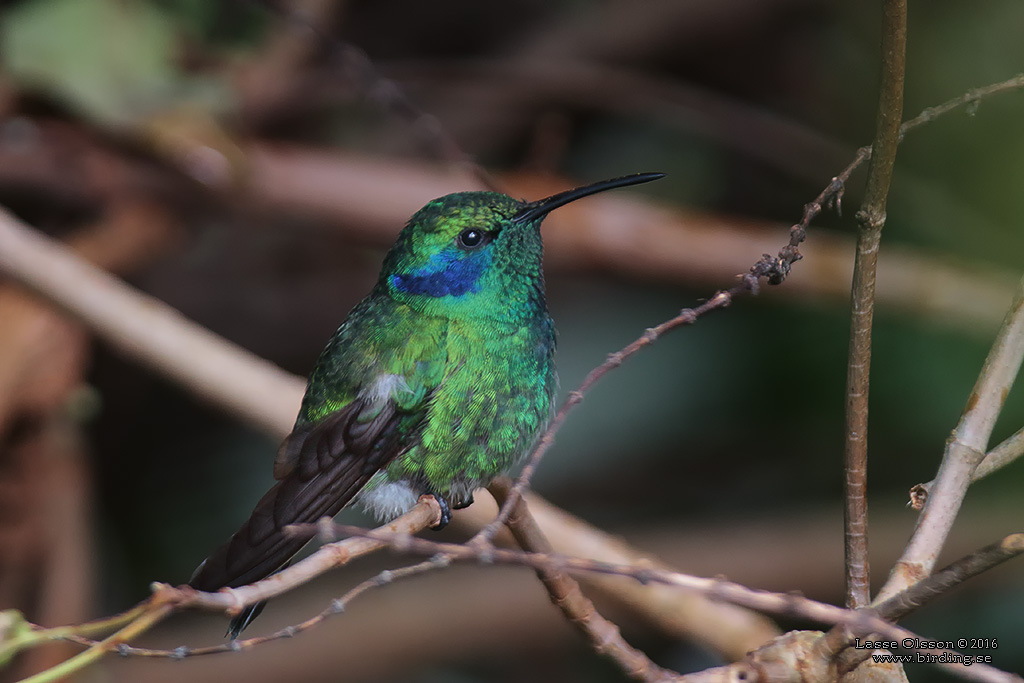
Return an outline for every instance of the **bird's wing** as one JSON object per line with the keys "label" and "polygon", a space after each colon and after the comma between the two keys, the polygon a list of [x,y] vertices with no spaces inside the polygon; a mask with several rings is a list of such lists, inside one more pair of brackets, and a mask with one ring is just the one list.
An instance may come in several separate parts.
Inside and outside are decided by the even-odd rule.
{"label": "bird's wing", "polygon": [[357,398],[345,406],[316,422],[299,425],[284,443],[275,470],[281,479],[257,504],[249,520],[196,570],[189,584],[200,590],[216,590],[225,586],[237,587],[261,579],[279,568],[309,540],[291,537],[282,532],[286,525],[300,523],[313,523],[322,517],[335,515],[365,486],[372,476],[413,444],[425,410],[398,410],[392,400],[375,401],[365,398]]}

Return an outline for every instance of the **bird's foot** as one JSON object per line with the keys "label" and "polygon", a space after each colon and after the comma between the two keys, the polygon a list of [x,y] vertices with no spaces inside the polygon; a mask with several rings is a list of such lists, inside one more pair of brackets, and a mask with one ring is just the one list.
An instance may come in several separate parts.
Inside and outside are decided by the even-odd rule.
{"label": "bird's foot", "polygon": [[446,499],[438,493],[428,493],[424,496],[432,496],[437,502],[440,508],[441,514],[438,523],[431,528],[438,531],[444,529],[450,522],[452,518],[451,509]]}

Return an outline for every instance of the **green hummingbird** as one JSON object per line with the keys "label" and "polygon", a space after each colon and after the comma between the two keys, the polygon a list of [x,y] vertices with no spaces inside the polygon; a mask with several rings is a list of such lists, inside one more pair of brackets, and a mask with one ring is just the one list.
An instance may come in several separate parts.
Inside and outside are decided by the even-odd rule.
{"label": "green hummingbird", "polygon": [[[663,178],[661,173],[644,173],[606,180],[528,203],[497,192],[460,192],[433,200],[413,215],[385,257],[377,285],[349,314],[325,347],[312,371],[293,431],[283,442],[273,466],[277,482],[257,504],[248,522],[196,569],[189,585],[204,591],[244,585],[263,578],[285,566],[307,540],[284,534],[284,526],[333,516],[354,500],[382,519],[391,519],[411,509],[421,495],[434,495],[443,511],[439,529],[449,522],[452,510],[471,505],[474,490],[514,467],[528,453],[550,418],[557,381],[554,363],[555,330],[546,306],[540,226],[548,212],[584,196]],[[234,639],[263,608],[258,604],[233,619],[229,633]]]}

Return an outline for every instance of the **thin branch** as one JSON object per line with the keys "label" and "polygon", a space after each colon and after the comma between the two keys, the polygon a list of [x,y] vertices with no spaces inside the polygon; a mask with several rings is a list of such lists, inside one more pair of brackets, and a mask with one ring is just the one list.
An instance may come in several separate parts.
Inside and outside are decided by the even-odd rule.
{"label": "thin branch", "polygon": [[1016,460],[1024,454],[1024,427],[1009,437],[987,453],[976,469],[972,478],[972,482],[987,476]]}
{"label": "thin branch", "polygon": [[948,593],[963,582],[1023,553],[1024,553],[1024,533],[1016,533],[957,560],[941,570],[918,582],[890,598],[876,604],[873,608],[882,618],[895,621],[916,610],[925,604]]}
{"label": "thin branch", "polygon": [[[74,640],[79,637],[98,636],[123,627],[139,618],[151,608],[148,600],[122,613],[109,617],[72,626],[46,628],[37,626],[24,620],[23,616],[17,610],[5,610],[0,613],[0,666],[6,665],[17,653],[57,640]],[[89,640],[85,643],[90,646],[97,645],[98,641]]]}
{"label": "thin branch", "polygon": [[[631,678],[641,681],[657,681],[675,678],[675,674],[656,665],[641,651],[630,645],[623,637],[618,626],[598,613],[594,605],[582,592],[578,583],[561,570],[539,567],[536,571],[538,577],[547,590],[552,601],[572,624],[576,626],[590,642],[596,652],[611,659]],[[532,516],[525,501],[521,497],[514,506],[507,525],[522,549],[530,552],[551,554],[552,547]],[[487,487],[500,505],[505,504],[512,486],[511,479],[502,476]]]}
{"label": "thin branch", "polygon": [[[1024,427],[1009,437],[987,453],[975,470],[971,478],[971,484],[1009,464],[1024,455]],[[925,483],[915,485],[910,492],[910,505],[918,510],[922,510],[935,480]]]}
{"label": "thin branch", "polygon": [[[133,647],[124,642],[115,649],[119,655],[143,657],[176,659],[248,650],[268,642],[291,638],[318,625],[330,617],[344,612],[352,601],[373,589],[432,570],[445,567],[449,564],[444,558],[439,557],[397,569],[385,570],[352,588],[342,596],[331,601],[330,605],[319,613],[302,622],[285,627],[273,633],[249,638],[234,640],[217,645],[196,648],[181,646],[170,650],[164,649]],[[63,639],[88,646],[94,645],[95,641],[75,635],[67,635]]]}
{"label": "thin branch", "polygon": [[[876,609],[888,604],[887,610],[901,610],[947,591],[965,578],[986,569],[988,563],[997,563],[1016,555],[1021,539],[1012,536],[971,556],[964,558],[929,580],[932,570],[960,508],[975,469],[987,444],[992,428],[1024,357],[1024,279],[1022,279],[1015,298],[986,360],[960,422],[947,445],[932,494],[928,499],[911,539],[876,600]],[[843,657],[844,666],[855,667],[859,654],[844,654],[852,641],[850,632],[835,627],[823,638],[832,654]],[[919,584],[917,590],[907,591]]]}
{"label": "thin branch", "polygon": [[939,105],[925,109],[918,116],[905,122],[900,128],[900,137],[922,125],[932,122],[937,118],[958,108],[966,106],[970,107],[975,106],[983,100],[993,95],[1024,88],[1024,72],[1004,81],[973,89],[958,97],[949,100]]}
{"label": "thin branch", "polygon": [[984,456],[993,427],[1024,358],[1024,279],[1022,279],[1012,304],[986,359],[957,428],[948,442],[936,479],[911,539],[879,595],[878,600],[885,600],[930,574],[956,517],[976,468]]}
{"label": "thin branch", "polygon": [[867,469],[867,440],[871,347],[878,251],[886,213],[886,203],[898,145],[900,122],[902,118],[906,39],[906,0],[883,0],[881,81],[876,119],[876,131],[868,173],[866,194],[861,209],[857,214],[859,228],[851,296],[851,323],[849,357],[847,369],[844,500],[844,539],[846,578],[846,605],[852,608],[866,606],[870,600],[870,574],[868,556]]}
{"label": "thin branch", "polygon": [[[878,637],[893,640],[922,639],[911,632],[888,623],[872,610],[856,612],[814,601],[795,594],[780,594],[750,589],[721,579],[705,579],[634,564],[624,565],[543,553],[529,553],[493,548],[483,550],[465,545],[443,543],[412,537],[412,527],[387,526],[372,530],[333,524],[325,520],[319,524],[290,526],[291,533],[324,534],[346,533],[352,537],[338,543],[352,548],[368,544],[374,547],[389,546],[399,551],[431,555],[431,560],[397,570],[387,570],[354,588],[323,611],[307,620],[269,635],[206,648],[179,647],[173,650],[156,650],[129,647],[125,641],[137,636],[168,613],[186,606],[202,606],[215,609],[233,609],[238,601],[220,599],[218,594],[202,594],[187,588],[157,587],[153,597],[135,610],[142,610],[142,618],[112,637],[97,644],[66,632],[63,638],[94,646],[76,661],[82,666],[110,650],[127,655],[179,658],[247,649],[269,641],[293,636],[344,610],[349,601],[373,588],[388,584],[400,578],[447,566],[453,560],[475,561],[484,565],[517,564],[551,572],[593,572],[629,577],[644,583],[657,583],[701,591],[710,597],[765,611],[841,625],[850,637]],[[951,565],[937,581],[949,586],[1024,551],[1024,534],[1017,534]],[[951,670],[974,680],[1008,682],[1022,680],[990,667],[946,666]],[[245,593],[246,602],[277,594],[277,590],[252,594],[244,587],[235,590]],[[440,512],[433,500],[425,497],[420,504],[434,515]],[[937,655],[947,650],[919,649]],[[925,593],[919,587],[914,593],[919,597]],[[760,662],[754,653],[752,663]]]}
{"label": "thin branch", "polygon": [[170,604],[154,601],[141,614],[115,633],[103,640],[96,643],[82,652],[44,671],[24,679],[19,683],[50,683],[61,680],[93,663],[110,652],[115,651],[120,644],[140,635],[161,621],[174,610]]}

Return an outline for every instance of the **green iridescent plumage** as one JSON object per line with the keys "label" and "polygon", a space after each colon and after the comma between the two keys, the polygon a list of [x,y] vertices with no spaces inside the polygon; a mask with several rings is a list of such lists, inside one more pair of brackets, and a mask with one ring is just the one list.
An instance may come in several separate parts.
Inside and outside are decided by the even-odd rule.
{"label": "green iridescent plumage", "polygon": [[[412,217],[385,258],[377,285],[352,311],[324,349],[311,375],[295,427],[280,449],[273,471],[279,482],[262,498],[243,527],[195,571],[190,584],[204,591],[250,583],[280,568],[304,543],[281,532],[285,525],[332,516],[355,499],[382,518],[391,518],[411,508],[421,494],[436,495],[445,510],[471,504],[473,490],[515,466],[529,450],[550,415],[556,380],[554,364],[555,332],[545,304],[540,223],[549,211],[580,197],[614,187],[654,180],[659,174],[645,174],[606,181],[528,204],[494,192],[465,192],[434,199]],[[235,620],[231,633],[236,636],[252,616],[251,612]]]}

